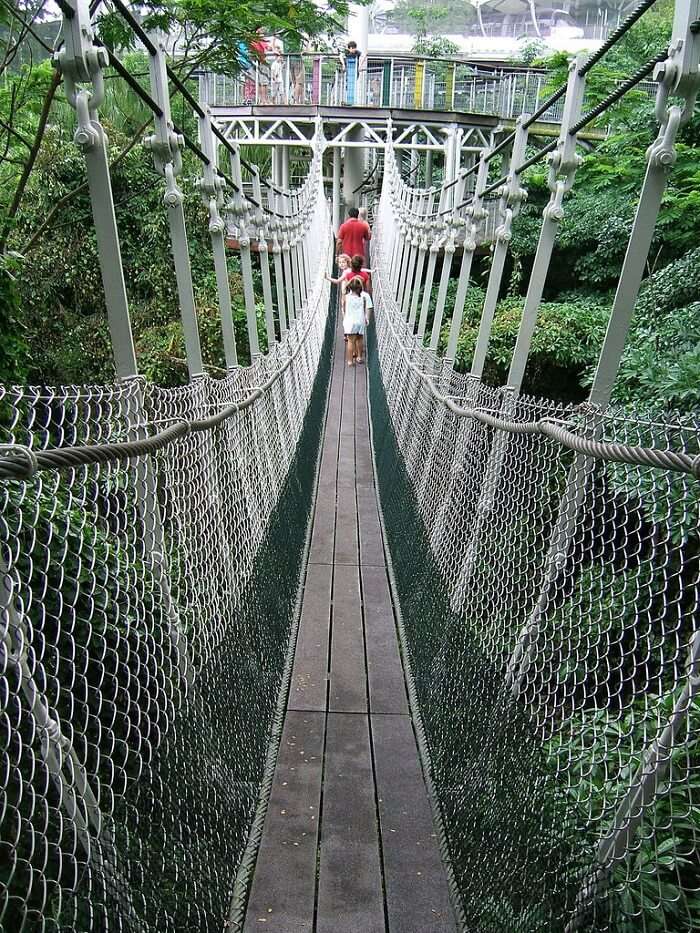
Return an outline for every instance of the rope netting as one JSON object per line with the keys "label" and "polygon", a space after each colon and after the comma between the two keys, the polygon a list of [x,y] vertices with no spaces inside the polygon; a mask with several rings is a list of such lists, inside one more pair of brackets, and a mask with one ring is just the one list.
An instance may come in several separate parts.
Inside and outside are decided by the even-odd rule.
{"label": "rope netting", "polygon": [[[377,473],[404,635],[404,653],[414,684],[419,728],[424,730],[427,766],[445,831],[446,855],[453,868],[463,929],[496,933],[556,933],[580,931],[690,931],[700,927],[700,861],[697,844],[700,807],[700,705],[698,701],[698,480],[693,474],[700,450],[698,417],[655,419],[620,410],[566,405],[486,386],[472,376],[459,374],[414,334],[415,326],[393,297],[390,269],[397,228],[390,176],[386,176],[374,241],[376,329],[371,349],[371,401]],[[642,448],[652,465],[619,461],[618,453]],[[572,436],[590,439],[595,458],[570,443]],[[533,424],[562,430],[528,430]]]}
{"label": "rope netting", "polygon": [[293,627],[325,407],[332,333],[326,271],[332,243],[325,199],[317,198],[318,230],[328,234],[309,246],[315,283],[305,308],[267,355],[217,381],[205,376],[180,389],[161,389],[137,379],[106,387],[6,388],[0,396],[0,439],[17,453],[28,447],[30,460],[43,450],[111,444],[152,437],[179,422],[196,422],[226,410],[229,415],[213,427],[176,438],[152,454],[40,471],[26,479],[8,480],[0,487],[2,740],[0,768],[3,809],[0,927],[6,931],[221,930],[228,914],[235,874],[249,868],[242,859],[258,799]]}

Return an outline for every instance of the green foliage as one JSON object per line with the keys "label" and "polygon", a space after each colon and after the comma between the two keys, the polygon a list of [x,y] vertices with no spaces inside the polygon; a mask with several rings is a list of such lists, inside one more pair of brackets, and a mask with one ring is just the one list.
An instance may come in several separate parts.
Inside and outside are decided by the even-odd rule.
{"label": "green foliage", "polygon": [[[239,0],[235,3],[223,3],[219,0],[181,0],[176,4],[163,0],[150,0],[144,6],[144,28],[160,28],[170,35],[181,35],[183,40],[181,51],[183,69],[190,73],[194,66],[205,66],[224,73],[235,73],[240,69],[238,44],[254,42],[257,28],[262,27],[266,35],[276,35],[296,46],[313,37],[329,37],[342,31],[344,18],[348,12],[347,0],[331,0],[322,7],[311,0],[296,0],[292,5],[286,0],[269,0],[263,5],[247,0]],[[98,17],[98,33],[110,46],[122,49],[135,49],[137,39],[117,13],[108,11]]]}
{"label": "green foliage", "polygon": [[11,269],[17,265],[16,258],[11,254],[0,258],[0,332],[3,336],[0,342],[0,383],[11,384],[22,384],[27,378],[28,349],[24,333],[20,324],[20,301],[16,278]]}
{"label": "green foliage", "polygon": [[441,36],[420,35],[416,39],[412,47],[413,54],[423,56],[427,58],[444,58],[455,55],[459,52],[459,48],[454,42]]}
{"label": "green foliage", "polygon": [[521,41],[515,54],[511,57],[511,61],[515,64],[524,65],[531,65],[544,57],[546,50],[546,45],[544,41],[540,39],[526,39]]}
{"label": "green foliage", "polygon": [[[542,303],[526,373],[525,392],[568,400],[581,398],[582,394],[577,378],[594,364],[606,323],[608,312],[604,305],[595,300],[577,296],[564,301]],[[484,377],[490,384],[503,384],[506,379],[522,315],[523,300],[518,297],[509,297],[499,302],[494,319]],[[458,369],[469,369],[475,348],[484,293],[480,288],[470,288],[458,344],[456,361]],[[442,341],[446,344],[448,327],[443,330]]]}
{"label": "green foliage", "polygon": [[[648,933],[689,933],[700,928],[700,865],[696,843],[697,826],[700,818],[700,705],[696,699],[691,704],[671,753],[668,780],[659,784],[657,796],[645,811],[642,827],[636,835],[637,845],[630,859],[618,863],[612,874],[610,892],[612,901],[635,925],[626,929],[643,929]],[[609,801],[617,799],[620,787],[627,787],[640,765],[643,752],[653,736],[656,723],[650,722],[650,710],[658,707],[662,722],[668,721],[680,691],[662,697],[649,696],[638,700],[622,717],[617,718],[604,709],[588,715],[579,714],[549,745],[550,765],[555,774],[567,774],[567,783],[561,792],[568,798],[583,832],[595,821],[603,834],[611,828],[615,812]],[[616,749],[613,758],[606,754],[608,749]]]}

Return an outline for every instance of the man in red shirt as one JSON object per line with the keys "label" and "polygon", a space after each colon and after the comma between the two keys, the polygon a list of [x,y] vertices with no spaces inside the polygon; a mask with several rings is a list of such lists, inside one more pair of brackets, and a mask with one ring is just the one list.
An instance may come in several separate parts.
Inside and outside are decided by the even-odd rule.
{"label": "man in red shirt", "polygon": [[350,256],[358,255],[366,260],[366,244],[371,238],[371,230],[367,222],[358,219],[359,212],[357,208],[353,207],[348,210],[348,219],[340,227],[337,234],[337,254],[344,253]]}

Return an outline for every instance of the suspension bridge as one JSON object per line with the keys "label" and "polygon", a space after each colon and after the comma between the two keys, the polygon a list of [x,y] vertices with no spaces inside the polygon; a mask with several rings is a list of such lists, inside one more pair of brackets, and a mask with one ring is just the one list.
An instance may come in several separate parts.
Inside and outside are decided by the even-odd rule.
{"label": "suspension bridge", "polygon": [[[381,83],[351,107],[337,88],[325,102],[322,61],[298,100],[289,76],[284,101],[241,103],[228,76],[200,75],[198,96],[120,0],[113,6],[149,54],[151,82],[142,84],[96,36],[85,0],[59,0],[64,25],[54,60],[76,118],[75,142],[84,156],[117,379],[111,386],[0,387],[2,799],[0,928],[7,931],[337,931],[521,933],[698,929],[699,644],[698,555],[678,527],[697,527],[700,439],[696,416],[635,413],[609,404],[677,143],[700,89],[699,0],[676,0],[671,46],[594,103],[587,90],[588,75],[654,2],[644,0],[594,54],[575,58],[560,89],[500,71],[499,107],[471,107],[455,64],[441,70],[442,91],[414,60],[414,108],[402,108],[408,62],[381,62]],[[645,175],[589,399],[580,406],[529,396],[521,391],[556,238],[580,161],[581,138],[626,93],[653,81],[657,135],[650,138]],[[183,388],[162,388],[140,377],[111,185],[108,141],[100,120],[106,69],[113,69],[153,113],[153,129],[145,141],[161,180],[190,378]],[[549,194],[506,385],[490,386],[482,378],[514,221],[525,199],[526,168],[544,163]],[[346,366],[335,291],[330,284],[341,205],[363,200],[372,212],[373,317],[368,332],[368,366]],[[198,189],[206,211],[227,370],[214,379],[202,352],[181,188],[185,149],[202,166]],[[476,349],[467,374],[454,367],[475,253],[487,248],[492,256]],[[233,324],[229,266],[240,269],[246,313],[246,366]],[[274,148],[271,179],[240,154],[250,142]],[[172,121],[172,96],[190,106],[199,124],[196,140]],[[288,152],[304,146],[309,172],[292,186]]]}

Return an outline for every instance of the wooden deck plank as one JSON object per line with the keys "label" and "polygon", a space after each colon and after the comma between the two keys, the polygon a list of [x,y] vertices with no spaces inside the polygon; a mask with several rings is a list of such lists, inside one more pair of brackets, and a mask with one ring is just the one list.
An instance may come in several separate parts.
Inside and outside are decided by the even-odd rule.
{"label": "wooden deck plank", "polygon": [[356,564],[335,567],[333,586],[333,611],[330,670],[329,709],[336,712],[367,713],[365,653],[363,624],[359,577],[359,569]]}
{"label": "wooden deck plank", "polygon": [[325,711],[327,704],[329,632],[330,624],[331,600],[332,566],[328,564],[309,564],[303,597],[302,609],[287,709]]}
{"label": "wooden deck plank", "polygon": [[447,885],[413,733],[409,717],[372,715],[371,719],[382,841],[382,851],[389,933],[455,933],[456,927]]}
{"label": "wooden deck plank", "polygon": [[317,712],[298,712],[289,710],[286,716],[281,745],[269,805],[244,927],[244,933],[263,930],[267,933],[312,933],[316,882],[316,867],[323,758],[325,714]]}
{"label": "wooden deck plank", "polygon": [[374,786],[367,717],[348,714],[328,714],[320,845],[317,933],[385,933],[385,925]]}
{"label": "wooden deck plank", "polygon": [[380,567],[385,567],[385,560],[381,528],[378,511],[374,485],[357,485],[358,528],[360,563],[364,565]]}
{"label": "wooden deck plank", "polygon": [[358,485],[374,484],[373,467],[370,442],[367,395],[367,379],[365,369],[361,368],[357,374],[357,381],[355,397],[355,445],[356,467],[356,478]]}
{"label": "wooden deck plank", "polygon": [[362,583],[370,712],[375,713],[409,715],[406,695],[403,669],[400,657],[391,597],[385,568],[361,567]]}
{"label": "wooden deck plank", "polygon": [[451,933],[455,928],[410,720],[385,561],[371,456],[365,367],[348,368],[343,361],[344,345],[340,331],[337,335],[308,566],[285,725],[243,933],[259,930],[293,933]]}
{"label": "wooden deck plank", "polygon": [[309,563],[331,563],[335,545],[336,491],[338,463],[338,451],[340,436],[340,421],[342,416],[344,371],[335,361],[332,373],[323,446],[321,457],[317,494],[309,558]]}

